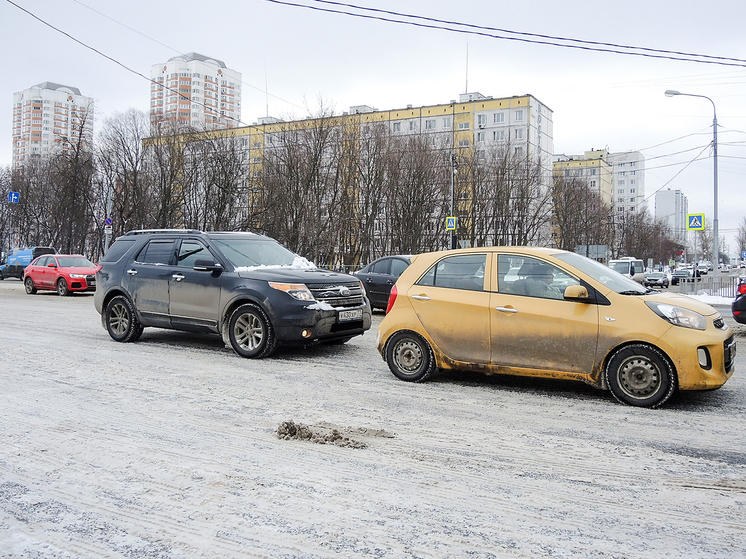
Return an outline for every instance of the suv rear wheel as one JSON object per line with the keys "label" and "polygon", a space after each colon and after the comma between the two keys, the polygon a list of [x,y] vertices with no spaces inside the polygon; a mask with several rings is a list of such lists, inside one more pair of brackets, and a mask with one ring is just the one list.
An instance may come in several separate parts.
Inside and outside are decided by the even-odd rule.
{"label": "suv rear wheel", "polygon": [[127,297],[121,296],[116,296],[108,304],[105,311],[105,321],[107,329],[113,340],[120,342],[132,342],[137,340],[142,334],[144,327],[138,322],[132,305]]}
{"label": "suv rear wheel", "polygon": [[274,330],[265,312],[255,304],[244,304],[232,312],[229,322],[229,337],[231,345],[238,355],[248,358],[261,358],[269,356],[275,350],[276,340]]}

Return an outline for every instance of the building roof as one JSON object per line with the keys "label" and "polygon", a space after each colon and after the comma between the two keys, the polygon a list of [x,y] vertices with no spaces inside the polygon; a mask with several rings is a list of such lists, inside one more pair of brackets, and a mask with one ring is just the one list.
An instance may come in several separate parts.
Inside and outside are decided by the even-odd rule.
{"label": "building roof", "polygon": [[63,85],[51,82],[44,82],[31,87],[36,88],[48,90],[54,90],[65,89],[69,90],[76,95],[81,95],[80,90],[77,88]]}
{"label": "building roof", "polygon": [[224,68],[228,68],[223,61],[194,52],[192,52],[170,58],[169,62],[173,60],[180,59],[184,60],[188,62],[194,60],[202,62],[212,62],[216,63],[219,67]]}

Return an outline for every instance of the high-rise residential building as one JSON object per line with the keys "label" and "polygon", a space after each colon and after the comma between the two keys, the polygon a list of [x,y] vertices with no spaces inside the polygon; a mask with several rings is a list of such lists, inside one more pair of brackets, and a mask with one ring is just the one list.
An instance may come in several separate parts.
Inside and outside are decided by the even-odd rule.
{"label": "high-rise residential building", "polygon": [[645,158],[638,150],[619,153],[609,153],[607,159],[612,166],[612,182],[615,214],[619,217],[640,212],[645,206]]}
{"label": "high-rise residential building", "polygon": [[664,222],[670,230],[672,237],[683,244],[687,242],[687,225],[688,203],[687,197],[679,190],[666,189],[657,192],[655,198],[655,215],[656,221]]}
{"label": "high-rise residential building", "polygon": [[178,132],[189,127],[199,131],[226,128],[234,128],[240,125],[241,111],[241,73],[226,67],[223,61],[193,52],[171,58],[167,62],[153,65],[151,71],[151,103],[150,107],[151,129],[155,134],[157,124],[165,122],[175,127]]}
{"label": "high-rise residential building", "polygon": [[555,155],[553,159],[553,172],[555,176],[563,176],[567,178],[575,178],[586,182],[591,191],[599,194],[600,198],[607,204],[611,204],[613,196],[613,167],[609,160],[609,154],[606,149],[586,151],[583,155]]}
{"label": "high-rise residential building", "polygon": [[83,96],[77,88],[45,81],[13,95],[12,145],[12,167],[17,168],[22,166],[33,157],[46,157],[70,151],[81,144],[90,149],[92,144],[94,113],[94,103],[92,98]]}
{"label": "high-rise residential building", "polygon": [[607,149],[586,151],[583,155],[554,155],[554,174],[575,177],[586,181],[591,190],[599,193],[603,201],[613,207],[614,214],[621,222],[625,215],[641,211],[645,203],[645,173],[644,156],[639,152],[634,151],[619,153],[610,153]]}

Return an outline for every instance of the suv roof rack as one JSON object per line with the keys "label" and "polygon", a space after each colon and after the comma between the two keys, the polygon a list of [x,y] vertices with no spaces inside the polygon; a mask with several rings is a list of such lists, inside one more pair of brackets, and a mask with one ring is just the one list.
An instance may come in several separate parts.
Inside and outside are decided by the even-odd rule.
{"label": "suv roof rack", "polygon": [[164,233],[169,234],[178,233],[201,234],[203,231],[192,229],[142,229],[140,230],[133,230],[129,231],[124,234],[125,236],[145,234],[153,234]]}

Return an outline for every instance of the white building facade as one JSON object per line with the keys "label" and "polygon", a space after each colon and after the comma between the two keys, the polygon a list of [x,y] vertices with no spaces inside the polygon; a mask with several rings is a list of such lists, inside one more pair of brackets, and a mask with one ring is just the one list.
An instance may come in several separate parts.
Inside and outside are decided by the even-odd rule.
{"label": "white building facade", "polygon": [[666,224],[670,230],[672,237],[683,244],[687,242],[687,225],[688,203],[687,197],[679,190],[674,190],[669,189],[657,191],[655,198],[655,216],[656,220]]}
{"label": "white building facade", "polygon": [[35,157],[47,157],[71,151],[81,143],[88,149],[92,148],[94,113],[94,103],[92,98],[82,95],[77,88],[45,81],[13,95],[12,141],[12,168],[19,168]]}
{"label": "white building facade", "polygon": [[178,130],[192,128],[200,131],[239,127],[241,117],[241,73],[226,67],[222,61],[193,52],[171,58],[167,62],[153,65],[151,69],[151,102],[150,106],[151,132],[157,134],[157,123],[168,122]]}
{"label": "white building facade", "polygon": [[640,212],[645,205],[645,160],[643,155],[636,151],[618,153],[608,153],[607,160],[612,166],[612,185],[613,191],[614,213],[619,217]]}

